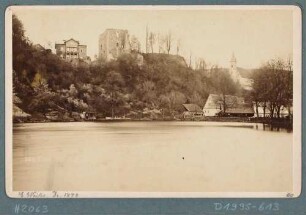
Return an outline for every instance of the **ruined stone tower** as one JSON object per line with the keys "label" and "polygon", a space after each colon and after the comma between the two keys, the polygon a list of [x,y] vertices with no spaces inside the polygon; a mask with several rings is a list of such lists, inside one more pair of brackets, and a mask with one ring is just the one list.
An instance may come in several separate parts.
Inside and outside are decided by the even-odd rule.
{"label": "ruined stone tower", "polygon": [[99,40],[99,57],[102,58],[106,59],[108,61],[113,59],[117,59],[121,54],[126,53],[130,53],[131,51],[129,34],[127,30],[117,29],[107,29],[100,35]]}

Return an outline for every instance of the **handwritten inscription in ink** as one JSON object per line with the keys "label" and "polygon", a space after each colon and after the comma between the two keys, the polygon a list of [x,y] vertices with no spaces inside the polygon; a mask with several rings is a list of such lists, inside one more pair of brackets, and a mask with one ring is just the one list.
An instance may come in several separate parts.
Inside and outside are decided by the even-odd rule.
{"label": "handwritten inscription in ink", "polygon": [[21,198],[78,198],[79,196],[80,195],[76,192],[62,192],[57,191],[47,192],[29,191],[21,191],[23,192],[18,192],[18,197]]}

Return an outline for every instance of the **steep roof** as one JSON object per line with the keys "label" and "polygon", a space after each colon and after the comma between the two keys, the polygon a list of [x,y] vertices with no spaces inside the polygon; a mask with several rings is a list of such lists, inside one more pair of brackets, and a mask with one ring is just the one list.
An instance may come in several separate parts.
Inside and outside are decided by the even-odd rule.
{"label": "steep roof", "polygon": [[202,112],[201,108],[196,104],[183,104],[184,108],[188,111],[193,112]]}
{"label": "steep roof", "polygon": [[63,40],[63,42],[55,42],[55,48],[57,46],[61,46],[66,44],[67,42],[72,41],[76,42],[79,46],[85,46],[87,45],[82,45],[79,43],[81,42],[72,38],[71,38],[67,40]]}
{"label": "steep roof", "polygon": [[[223,104],[223,99],[222,95],[214,94],[210,94],[207,100],[206,101],[204,108],[207,109],[215,109],[220,107],[220,104]],[[241,97],[230,95],[225,95],[225,99],[226,105],[230,107],[234,107],[240,104],[242,104],[244,103],[244,99]]]}
{"label": "steep roof", "polygon": [[216,94],[210,94],[206,101],[205,106],[204,104],[204,109],[215,109],[220,106],[220,104],[222,100],[220,96]]}
{"label": "steep roof", "polygon": [[[254,113],[251,103],[247,103],[245,102],[243,97],[241,97],[230,95],[225,95],[226,111],[228,113]],[[222,95],[214,94],[210,94],[207,100],[203,109],[218,109],[222,108],[223,110],[223,99]]]}
{"label": "steep roof", "polygon": [[76,40],[72,38],[71,38],[67,40],[64,40],[64,43],[66,43],[70,41],[74,41],[79,44],[79,41]]}

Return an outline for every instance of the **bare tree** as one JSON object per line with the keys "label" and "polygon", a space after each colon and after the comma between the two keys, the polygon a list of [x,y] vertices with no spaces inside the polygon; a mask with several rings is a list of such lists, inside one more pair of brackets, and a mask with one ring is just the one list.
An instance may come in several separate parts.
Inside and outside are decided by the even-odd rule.
{"label": "bare tree", "polygon": [[149,41],[149,35],[148,26],[146,26],[146,45],[145,43],[146,47],[146,53],[150,52],[149,51],[149,43],[148,45]]}
{"label": "bare tree", "polygon": [[286,79],[285,83],[286,91],[286,100],[285,105],[287,106],[288,114],[290,118],[292,117],[291,108],[293,100],[293,62],[291,57],[290,56],[287,60],[286,67],[287,72],[286,73]]}
{"label": "bare tree", "polygon": [[141,45],[138,39],[133,35],[131,38],[130,42],[130,46],[132,51],[140,52],[141,46]]}
{"label": "bare tree", "polygon": [[286,68],[287,70],[292,72],[293,70],[293,62],[291,57],[288,57],[286,64]]}
{"label": "bare tree", "polygon": [[207,66],[205,60],[202,58],[200,58],[196,60],[196,62],[195,69],[202,70],[206,70]]}
{"label": "bare tree", "polygon": [[[292,104],[293,94],[293,80],[292,61],[286,62],[281,59],[273,59],[264,64],[258,71],[254,73],[253,77],[252,77],[254,81],[253,85],[253,99],[257,99],[257,102],[264,103],[264,108],[267,107],[270,113],[270,117],[272,118],[276,117],[281,118],[281,111],[283,107],[287,107],[289,116],[291,115],[290,108]],[[265,110],[264,113],[265,116]]]}
{"label": "bare tree", "polygon": [[156,34],[152,32],[150,32],[149,37],[149,43],[152,54],[154,51],[154,46],[156,42]]}
{"label": "bare tree", "polygon": [[176,50],[178,56],[179,54],[179,53],[181,46],[181,41],[182,40],[178,39],[176,45]]}
{"label": "bare tree", "polygon": [[192,62],[192,52],[190,50],[189,61],[189,68],[191,68]]}
{"label": "bare tree", "polygon": [[161,34],[159,32],[157,37],[158,45],[158,50],[159,48],[158,52],[160,53],[163,53],[164,52],[164,48],[165,40]]}
{"label": "bare tree", "polygon": [[170,31],[169,31],[167,35],[166,33],[165,40],[165,44],[168,55],[169,54],[171,49],[172,43],[172,35]]}

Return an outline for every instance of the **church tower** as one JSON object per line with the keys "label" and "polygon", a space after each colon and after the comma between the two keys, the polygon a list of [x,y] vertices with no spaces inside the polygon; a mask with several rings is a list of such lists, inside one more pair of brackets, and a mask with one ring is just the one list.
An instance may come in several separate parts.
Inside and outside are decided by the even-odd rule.
{"label": "church tower", "polygon": [[240,75],[239,74],[237,68],[237,61],[235,56],[233,52],[231,59],[230,60],[230,70],[229,68],[230,74],[234,82],[238,82],[239,80]]}
{"label": "church tower", "polygon": [[237,61],[235,56],[233,52],[230,62],[231,69],[236,70],[237,70]]}

